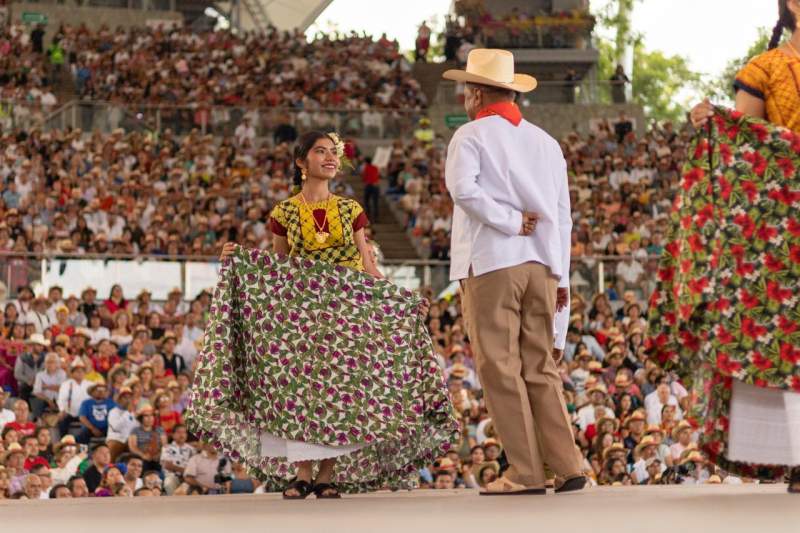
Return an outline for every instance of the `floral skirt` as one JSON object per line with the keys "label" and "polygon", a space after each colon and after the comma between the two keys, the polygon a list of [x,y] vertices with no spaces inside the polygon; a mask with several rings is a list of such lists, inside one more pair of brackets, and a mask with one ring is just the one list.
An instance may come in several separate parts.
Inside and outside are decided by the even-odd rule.
{"label": "floral skirt", "polygon": [[773,392],[800,393],[800,220],[800,134],[728,110],[716,109],[708,130],[700,133],[689,148],[689,160],[674,204],[671,226],[659,268],[657,286],[649,303],[648,354],[669,370],[674,370],[694,389],[696,402],[692,413],[702,429],[700,444],[711,460],[730,472],[750,477],[780,478],[788,465],[769,465],[769,453],[759,462],[750,454],[746,460],[732,460],[730,429],[734,389],[743,384]]}
{"label": "floral skirt", "polygon": [[241,461],[272,490],[278,490],[296,474],[290,457],[265,457],[262,437],[266,434],[277,440],[348,449],[349,453],[339,455],[334,480],[345,492],[385,489],[414,488],[418,482],[418,470],[449,450],[458,435],[458,423],[424,323],[418,313],[419,297],[388,282],[344,267],[256,250],[238,249],[223,265],[215,291],[204,346],[199,358],[191,400],[185,416],[191,430],[235,461]]}

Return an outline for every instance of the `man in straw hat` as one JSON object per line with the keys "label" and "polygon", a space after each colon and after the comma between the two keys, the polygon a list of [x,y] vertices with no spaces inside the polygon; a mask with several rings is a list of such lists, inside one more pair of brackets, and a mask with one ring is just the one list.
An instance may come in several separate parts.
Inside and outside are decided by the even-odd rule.
{"label": "man in straw hat", "polygon": [[443,78],[465,83],[465,109],[471,121],[457,130],[449,146],[446,165],[446,184],[454,203],[451,252],[451,280],[461,280],[470,338],[474,345],[478,374],[510,465],[500,478],[489,484],[483,494],[545,494],[545,462],[557,474],[556,492],[579,490],[587,483],[574,450],[574,440],[562,391],[562,385],[553,356],[555,347],[564,348],[565,328],[559,328],[559,339],[554,339],[554,318],[557,310],[568,308],[568,280],[572,222],[565,161],[558,143],[538,127],[524,120],[514,100],[517,92],[530,92],[538,83],[532,76],[514,73],[514,56],[506,50],[474,49],[469,53],[466,70],[447,70]]}

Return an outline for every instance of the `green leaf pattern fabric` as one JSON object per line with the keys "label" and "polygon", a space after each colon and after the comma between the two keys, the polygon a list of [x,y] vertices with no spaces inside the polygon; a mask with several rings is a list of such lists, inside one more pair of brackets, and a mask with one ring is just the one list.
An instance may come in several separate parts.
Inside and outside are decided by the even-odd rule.
{"label": "green leaf pattern fabric", "polygon": [[356,452],[339,457],[334,481],[346,492],[416,487],[418,470],[449,450],[458,437],[459,427],[427,329],[417,310],[422,300],[415,293],[349,268],[264,251],[239,249],[224,262],[214,294],[209,322],[197,369],[187,419],[190,429],[235,461],[242,461],[274,491],[295,475],[292,465],[284,459],[260,456],[260,435],[266,431],[277,437],[330,446],[367,444]]}

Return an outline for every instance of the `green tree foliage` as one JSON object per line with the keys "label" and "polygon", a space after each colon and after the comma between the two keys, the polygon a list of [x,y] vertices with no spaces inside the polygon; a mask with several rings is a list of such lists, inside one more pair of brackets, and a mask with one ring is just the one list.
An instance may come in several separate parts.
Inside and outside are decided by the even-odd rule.
{"label": "green tree foliage", "polygon": [[[634,48],[634,71],[628,74],[634,83],[632,89],[634,102],[642,106],[649,119],[656,120],[676,120],[681,118],[685,112],[687,103],[680,100],[681,94],[686,89],[699,88],[701,84],[701,76],[690,68],[688,60],[680,55],[666,55],[660,51],[650,51],[644,48],[642,35],[636,32],[632,26],[632,14],[637,0],[611,0],[596,13],[599,23],[613,34],[612,39],[595,38],[595,45],[599,52],[598,73],[598,80],[609,80],[624,54],[625,47],[633,43]],[[610,93],[606,99],[610,104]]]}
{"label": "green tree foliage", "polygon": [[734,98],[733,84],[737,74],[747,63],[752,58],[766,51],[768,46],[771,33],[767,28],[760,28],[758,38],[749,49],[744,56],[730,61],[721,75],[705,84],[702,88],[703,93],[707,95],[712,101],[730,104]]}
{"label": "green tree foliage", "polygon": [[635,50],[635,67],[633,81],[633,89],[634,101],[643,107],[646,115],[652,120],[678,120],[682,118],[687,108],[688,102],[681,101],[681,93],[684,89],[698,87],[701,83],[701,76],[690,68],[687,59],[678,55],[669,56],[660,51],[646,51],[641,43],[637,43]]}

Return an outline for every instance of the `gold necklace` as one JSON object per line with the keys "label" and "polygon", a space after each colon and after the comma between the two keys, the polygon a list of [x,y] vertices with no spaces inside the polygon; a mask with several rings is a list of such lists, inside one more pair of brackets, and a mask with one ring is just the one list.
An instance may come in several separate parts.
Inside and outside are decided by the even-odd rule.
{"label": "gold necklace", "polygon": [[323,244],[328,240],[330,233],[323,231],[327,222],[328,208],[332,195],[329,195],[325,203],[325,215],[322,224],[319,225],[314,214],[314,210],[310,207],[302,192],[299,193],[304,205],[310,212],[315,230],[315,239],[319,244]]}

